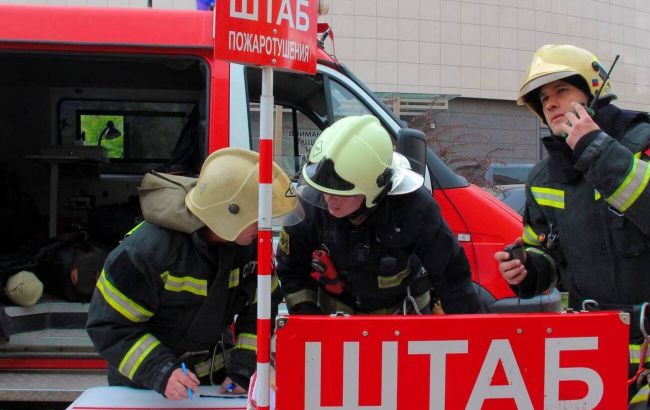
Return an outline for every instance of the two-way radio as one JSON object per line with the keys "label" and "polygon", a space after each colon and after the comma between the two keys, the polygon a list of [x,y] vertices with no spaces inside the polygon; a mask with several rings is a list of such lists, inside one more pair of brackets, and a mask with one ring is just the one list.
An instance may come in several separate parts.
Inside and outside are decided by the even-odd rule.
{"label": "two-way radio", "polygon": [[[607,72],[604,79],[602,84],[596,92],[595,96],[591,103],[587,108],[587,110],[592,118],[595,114],[595,107],[596,103],[612,72],[620,56],[617,54],[610,68]],[[592,67],[600,72],[602,70],[602,66],[595,61],[592,63]]]}

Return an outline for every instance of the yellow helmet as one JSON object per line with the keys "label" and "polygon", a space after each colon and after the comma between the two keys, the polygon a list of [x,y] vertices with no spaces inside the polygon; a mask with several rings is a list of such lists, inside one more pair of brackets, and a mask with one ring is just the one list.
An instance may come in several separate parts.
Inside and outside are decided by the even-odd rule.
{"label": "yellow helmet", "polygon": [[6,296],[15,304],[26,307],[35,305],[41,297],[43,293],[43,284],[32,271],[20,271],[7,279],[4,289]]}
{"label": "yellow helmet", "polygon": [[598,91],[602,87],[598,100],[608,101],[617,98],[611,87],[611,80],[604,81],[608,74],[596,57],[587,50],[571,45],[544,45],[535,52],[531,63],[526,72],[517,101],[518,105],[524,105],[545,122],[541,104],[539,100],[539,90],[542,86],[557,80],[565,80],[580,88],[589,98],[590,102],[594,99]]}
{"label": "yellow helmet", "polygon": [[382,196],[390,190],[394,171],[391,166],[393,155],[393,145],[388,133],[374,116],[366,115],[362,116],[350,116],[340,119],[323,131],[310,150],[308,162],[303,168],[302,177],[309,186],[323,193],[342,196],[364,195],[367,209],[375,206]]}
{"label": "yellow helmet", "polygon": [[[245,228],[258,221],[258,202],[259,194],[258,173],[259,153],[241,148],[226,148],[214,152],[204,161],[196,186],[189,191],[185,198],[186,205],[190,211],[216,234],[227,241],[234,241]],[[272,197],[272,217],[277,218],[291,214],[297,206],[298,202],[289,177],[277,164],[273,162]]]}

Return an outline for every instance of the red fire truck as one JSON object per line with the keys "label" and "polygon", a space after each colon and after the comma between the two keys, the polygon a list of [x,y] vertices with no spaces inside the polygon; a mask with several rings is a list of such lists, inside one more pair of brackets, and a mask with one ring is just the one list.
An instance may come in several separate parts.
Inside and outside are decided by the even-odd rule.
{"label": "red fire truck", "polygon": [[[16,196],[1,201],[4,231],[1,254],[8,257],[7,248],[82,230],[92,240],[110,249],[141,218],[137,201],[137,188],[144,173],[150,169],[191,174],[197,172],[203,157],[222,146],[259,147],[259,101],[262,70],[217,59],[214,55],[213,14],[206,11],[0,5],[0,141],[4,142],[0,154],[3,174],[15,187]],[[84,331],[87,304],[51,294],[47,291],[37,306],[26,308],[8,304],[1,307],[0,320],[5,333],[0,348],[0,402],[19,401],[71,401],[89,386],[105,384],[102,360],[96,355]],[[275,119],[274,158],[291,175],[296,175],[310,146],[322,130],[344,115],[374,114],[393,137],[397,147],[418,133],[410,129],[337,58],[319,48],[317,70],[313,75],[276,71],[274,75]],[[475,286],[491,312],[558,311],[560,299],[556,293],[530,300],[518,300],[499,274],[493,254],[522,233],[521,217],[489,194],[452,171],[428,148],[424,167],[426,182],[470,260]]]}

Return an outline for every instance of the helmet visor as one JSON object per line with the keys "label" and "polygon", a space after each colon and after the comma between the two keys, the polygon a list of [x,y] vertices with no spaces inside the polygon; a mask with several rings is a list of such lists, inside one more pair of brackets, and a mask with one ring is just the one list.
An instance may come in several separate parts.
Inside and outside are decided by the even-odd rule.
{"label": "helmet visor", "polygon": [[[299,223],[304,219],[305,215],[304,210],[299,200],[295,200],[295,205],[291,211],[280,214],[276,214],[275,211],[272,220],[272,226],[288,226],[295,225]],[[289,189],[285,195],[288,197],[296,197],[296,192],[295,183],[292,183]]]}
{"label": "helmet visor", "polygon": [[299,198],[304,201],[312,205],[322,209],[327,209],[327,203],[325,202],[323,192],[311,186],[306,180],[303,173],[301,173],[296,188],[296,192]]}
{"label": "helmet visor", "polygon": [[345,195],[348,191],[348,195],[352,195],[352,191],[355,189],[355,185],[345,179],[337,173],[334,163],[331,159],[326,158],[316,163],[308,163],[303,169],[302,175],[308,184],[321,191],[336,195]]}

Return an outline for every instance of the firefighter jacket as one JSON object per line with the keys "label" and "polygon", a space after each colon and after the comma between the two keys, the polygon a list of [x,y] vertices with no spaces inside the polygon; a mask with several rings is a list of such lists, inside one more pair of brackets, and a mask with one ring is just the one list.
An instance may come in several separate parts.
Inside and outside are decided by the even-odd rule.
{"label": "firefighter jacket", "polygon": [[[355,226],[346,218],[336,219],[326,210],[303,202],[306,216],[300,224],[283,228],[278,247],[278,274],[290,313],[331,313],[338,310],[350,313],[397,313],[401,310],[408,291],[417,301],[426,303],[431,286],[440,298],[445,313],[470,313],[483,311],[483,307],[473,287],[469,265],[463,250],[440,214],[440,210],[430,191],[423,187],[410,194],[387,196],[360,225]],[[327,292],[324,285],[310,277],[312,252],[326,248],[344,287],[340,295]],[[320,307],[309,311],[303,310],[305,306]]]}
{"label": "firefighter jacket", "polygon": [[648,156],[650,141],[650,125],[646,116],[623,111],[611,105],[600,108],[594,119],[601,129],[585,135],[573,150],[560,138],[553,136],[544,138],[543,142],[550,156],[536,165],[531,172],[526,189],[527,198],[523,237],[528,253],[526,265],[529,274],[520,285],[512,288],[523,297],[529,297],[549,289],[557,283],[561,289],[569,292],[570,307],[580,310],[583,300],[592,299],[605,309],[619,308],[626,309],[650,300],[650,283],[647,276],[650,263],[650,198]]}
{"label": "firefighter jacket", "polygon": [[[212,367],[215,371],[224,366],[223,357],[213,355],[216,344],[222,341],[234,319],[234,346],[226,355],[226,375],[245,388],[256,366],[256,244],[244,247],[227,244],[209,245],[203,240],[199,231],[187,234],[143,222],[109,254],[89,307],[87,330],[97,350],[107,361],[109,384],[142,387],[156,390],[163,395],[170,373],[184,361],[204,383]],[[274,300],[272,312],[277,314],[277,304],[281,296],[275,276],[273,280]]]}

